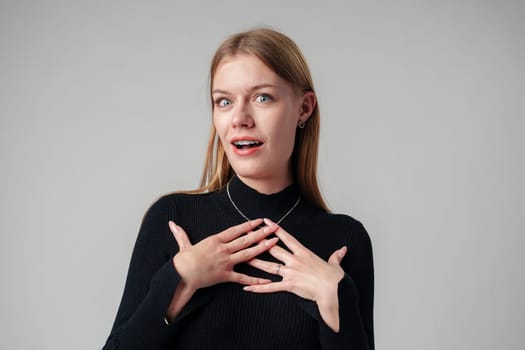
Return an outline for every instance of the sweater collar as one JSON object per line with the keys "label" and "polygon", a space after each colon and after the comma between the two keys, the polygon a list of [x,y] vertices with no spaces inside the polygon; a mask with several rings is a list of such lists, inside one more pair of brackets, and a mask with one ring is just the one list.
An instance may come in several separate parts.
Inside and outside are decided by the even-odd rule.
{"label": "sweater collar", "polygon": [[228,187],[231,198],[227,199],[232,211],[242,217],[239,211],[250,219],[263,218],[269,218],[277,223],[296,203],[300,195],[297,187],[293,184],[279,192],[271,194],[263,194],[245,184],[237,176],[233,176],[227,188],[222,189],[228,197],[227,191]]}

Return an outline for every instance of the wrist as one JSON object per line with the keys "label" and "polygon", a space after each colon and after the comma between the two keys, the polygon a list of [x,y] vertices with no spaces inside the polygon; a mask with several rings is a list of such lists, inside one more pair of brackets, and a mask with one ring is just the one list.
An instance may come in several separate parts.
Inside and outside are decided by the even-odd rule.
{"label": "wrist", "polygon": [[172,321],[179,313],[184,306],[192,297],[196,290],[187,285],[182,279],[178,285],[175,291],[172,302],[168,308],[164,319],[165,323],[169,325]]}
{"label": "wrist", "polygon": [[339,282],[345,274],[342,274],[341,278],[336,281],[336,283],[331,283],[324,288],[320,288],[320,293],[316,302],[319,311],[322,319],[327,326],[333,331],[337,333],[339,332],[339,307],[338,290]]}
{"label": "wrist", "polygon": [[180,277],[180,287],[183,287],[183,292],[192,294],[199,288],[194,285],[189,277],[193,274],[187,270],[187,266],[190,264],[186,261],[185,256],[182,256],[181,251],[172,257],[172,262],[175,269]]}
{"label": "wrist", "polygon": [[319,309],[329,310],[333,310],[333,309],[338,307],[338,296],[337,289],[338,291],[337,285],[323,288],[320,288],[319,294],[315,296],[315,301]]}
{"label": "wrist", "polygon": [[337,297],[337,292],[340,282],[343,278],[345,273],[343,269],[339,269],[328,278],[323,281],[319,281],[319,285],[323,287],[316,289],[318,293],[314,296],[314,300],[318,303],[322,303],[323,305],[327,305],[334,301]]}

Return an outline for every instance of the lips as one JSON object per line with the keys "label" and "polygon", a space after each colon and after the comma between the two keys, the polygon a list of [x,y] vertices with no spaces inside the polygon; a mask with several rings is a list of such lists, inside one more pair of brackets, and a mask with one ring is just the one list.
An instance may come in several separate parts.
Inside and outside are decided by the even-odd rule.
{"label": "lips", "polygon": [[262,141],[252,137],[236,137],[231,140],[231,143],[236,154],[241,155],[251,155],[258,151],[264,143]]}
{"label": "lips", "polygon": [[239,141],[233,142],[233,145],[239,149],[242,149],[256,147],[262,145],[262,143],[258,141],[244,140]]}

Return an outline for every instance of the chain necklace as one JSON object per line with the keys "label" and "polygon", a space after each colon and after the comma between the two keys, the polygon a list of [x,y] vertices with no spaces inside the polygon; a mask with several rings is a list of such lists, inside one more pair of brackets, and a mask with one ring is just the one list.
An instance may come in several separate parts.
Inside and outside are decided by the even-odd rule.
{"label": "chain necklace", "polygon": [[[231,203],[238,213],[248,221],[250,221],[250,220],[238,207],[233,200],[230,193],[229,186],[230,182],[228,182],[226,188],[228,197]],[[278,225],[295,209],[300,202],[301,198],[299,194],[298,198],[294,204],[276,223]]]}

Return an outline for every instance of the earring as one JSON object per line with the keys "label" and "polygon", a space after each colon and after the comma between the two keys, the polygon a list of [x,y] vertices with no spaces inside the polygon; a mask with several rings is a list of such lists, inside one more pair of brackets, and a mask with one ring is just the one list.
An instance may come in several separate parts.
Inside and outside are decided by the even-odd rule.
{"label": "earring", "polygon": [[304,129],[305,125],[305,121],[304,120],[300,120],[298,123],[298,127],[301,129]]}

